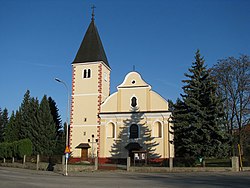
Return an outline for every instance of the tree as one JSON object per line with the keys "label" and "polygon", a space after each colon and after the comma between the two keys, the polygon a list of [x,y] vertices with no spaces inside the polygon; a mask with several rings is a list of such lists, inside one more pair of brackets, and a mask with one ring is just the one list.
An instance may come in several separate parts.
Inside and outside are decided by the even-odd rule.
{"label": "tree", "polygon": [[173,111],[174,106],[174,102],[171,100],[169,99],[167,100],[168,104],[169,111]]}
{"label": "tree", "polygon": [[38,134],[36,136],[37,139],[33,142],[33,145],[35,145],[37,154],[52,155],[54,151],[55,147],[55,143],[56,133],[55,124],[52,116],[51,113],[48,100],[46,95],[44,95],[44,97],[42,99],[38,110],[37,119],[39,127],[39,132],[37,131]]}
{"label": "tree", "polygon": [[3,120],[2,111],[0,107],[0,143],[3,142],[3,134],[4,130],[3,132],[4,129],[3,124]]}
{"label": "tree", "polygon": [[63,130],[61,119],[59,114],[59,110],[57,106],[55,101],[50,97],[49,96],[48,100],[50,108],[51,113],[53,117],[54,123],[55,121],[57,136],[61,134],[61,130],[62,132]]}
{"label": "tree", "polygon": [[61,119],[59,114],[59,110],[57,106],[55,101],[50,97],[49,96],[48,100],[50,108],[51,114],[52,114],[55,125],[56,133],[56,139],[55,137],[56,144],[54,152],[54,154],[62,154],[64,152],[65,146],[65,131],[62,125]]}
{"label": "tree", "polygon": [[246,55],[241,55],[239,58],[231,57],[224,59],[219,60],[217,64],[213,66],[212,70],[212,74],[215,79],[218,86],[217,95],[221,95],[224,100],[224,107],[226,123],[225,123],[228,133],[233,134],[233,130],[237,128],[239,131],[239,136],[237,142],[242,144],[243,140],[243,133],[242,128],[250,123],[250,57]]}
{"label": "tree", "polygon": [[21,116],[20,118],[20,114],[17,110],[16,115],[13,111],[10,117],[9,121],[5,128],[4,133],[5,131],[4,140],[6,142],[11,142],[18,141],[20,137],[19,136],[20,129],[19,124],[20,126],[20,122]]}
{"label": "tree", "polygon": [[30,107],[30,100],[31,102],[30,92],[31,91],[27,90],[24,96],[23,100],[19,109],[19,112],[21,116],[20,126],[20,130],[19,135],[21,140],[22,139],[29,138],[30,136],[30,132],[33,122],[30,121],[31,118],[33,118],[31,113],[34,113]]}
{"label": "tree", "polygon": [[224,115],[222,109],[223,108],[221,99],[217,97],[215,93],[216,89],[216,86],[209,72],[204,65],[204,58],[200,56],[199,50],[197,50],[195,57],[195,61],[189,70],[189,74],[185,73],[185,75],[188,79],[182,81],[185,85],[182,87],[184,94],[181,94],[182,100],[179,98],[173,108],[173,113],[174,133],[174,140],[176,156],[183,157],[202,157],[223,156],[227,154],[227,146],[228,138],[223,129],[222,124]]}
{"label": "tree", "polygon": [[8,122],[8,110],[6,108],[2,111],[0,107],[0,143],[4,141],[4,130]]}

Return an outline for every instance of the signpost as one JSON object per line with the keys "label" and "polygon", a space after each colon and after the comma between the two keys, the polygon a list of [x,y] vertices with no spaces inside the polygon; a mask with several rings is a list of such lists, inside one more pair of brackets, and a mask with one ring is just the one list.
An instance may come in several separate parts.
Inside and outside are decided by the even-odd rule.
{"label": "signpost", "polygon": [[68,146],[66,146],[65,151],[64,150],[66,160],[65,167],[65,176],[69,175],[68,174],[68,172],[66,171],[68,171],[67,167],[68,159],[70,154],[70,150]]}

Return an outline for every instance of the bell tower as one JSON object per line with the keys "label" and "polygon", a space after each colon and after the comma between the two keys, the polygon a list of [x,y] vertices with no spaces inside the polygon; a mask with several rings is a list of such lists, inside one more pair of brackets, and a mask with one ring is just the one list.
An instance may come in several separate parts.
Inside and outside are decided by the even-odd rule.
{"label": "bell tower", "polygon": [[72,64],[72,97],[70,127],[70,136],[69,143],[71,152],[72,150],[73,157],[83,157],[80,149],[77,149],[81,146],[90,146],[89,154],[93,157],[97,157],[99,152],[100,128],[100,120],[98,116],[102,102],[110,95],[110,73],[111,69],[108,62],[95,22],[94,15],[94,5],[92,8],[92,18],[75,58]]}

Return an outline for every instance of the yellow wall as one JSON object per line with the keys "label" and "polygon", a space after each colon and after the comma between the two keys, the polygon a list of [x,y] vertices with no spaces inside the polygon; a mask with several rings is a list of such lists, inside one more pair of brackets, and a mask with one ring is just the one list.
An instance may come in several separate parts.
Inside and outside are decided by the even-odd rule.
{"label": "yellow wall", "polygon": [[[70,137],[71,141],[70,144],[70,148],[73,153],[73,157],[79,157],[80,153],[80,149],[74,148],[81,143],[88,143],[88,139],[91,139],[93,133],[95,139],[99,139],[98,128],[99,125],[98,114],[100,111],[100,106],[103,101],[109,96],[110,82],[110,69],[102,62],[92,62],[88,63],[83,63],[73,64],[72,93],[71,118],[71,125]],[[83,78],[85,69],[91,69],[91,74],[90,78]],[[93,151],[90,148],[89,151]],[[85,134],[85,136],[82,135]]]}
{"label": "yellow wall", "polygon": [[[131,97],[137,97],[138,110],[143,113],[143,119],[136,124],[145,124],[151,132],[151,135],[154,136],[152,131],[154,123],[160,123],[162,132],[161,137],[156,137],[151,141],[157,143],[154,148],[156,153],[162,158],[168,158],[169,156],[173,157],[173,145],[168,142],[169,138],[169,122],[168,120],[171,114],[168,111],[168,105],[167,101],[158,94],[151,90],[151,86],[144,81],[141,77],[139,73],[135,72],[130,72],[125,78],[122,84],[117,87],[118,91],[108,97],[106,101],[102,104],[101,109],[100,118],[101,116],[101,148],[100,157],[110,157],[114,155],[110,152],[114,147],[116,142],[120,142],[119,136],[121,132],[124,134],[123,128],[122,127],[126,126],[125,119],[132,124],[133,120],[131,120],[132,111],[131,104]],[[129,139],[128,130],[128,126],[127,128],[127,132],[125,131],[126,136],[122,136],[122,140],[123,144],[119,144],[120,149],[121,153],[120,157],[128,157],[128,151],[124,148],[128,143],[133,142],[144,143],[142,132],[141,133],[141,138],[134,140]],[[110,138],[106,135],[109,135],[107,126],[110,122],[114,123],[116,132],[115,138]],[[159,134],[159,132],[155,132],[155,134]]]}

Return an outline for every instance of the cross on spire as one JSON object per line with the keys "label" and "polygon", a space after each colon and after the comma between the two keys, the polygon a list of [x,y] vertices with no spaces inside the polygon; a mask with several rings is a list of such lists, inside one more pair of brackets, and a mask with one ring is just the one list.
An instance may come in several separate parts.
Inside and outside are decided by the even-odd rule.
{"label": "cross on spire", "polygon": [[91,10],[92,8],[92,16],[91,20],[94,21],[94,15],[95,17],[94,12],[95,7],[96,9],[95,5],[92,5]]}

